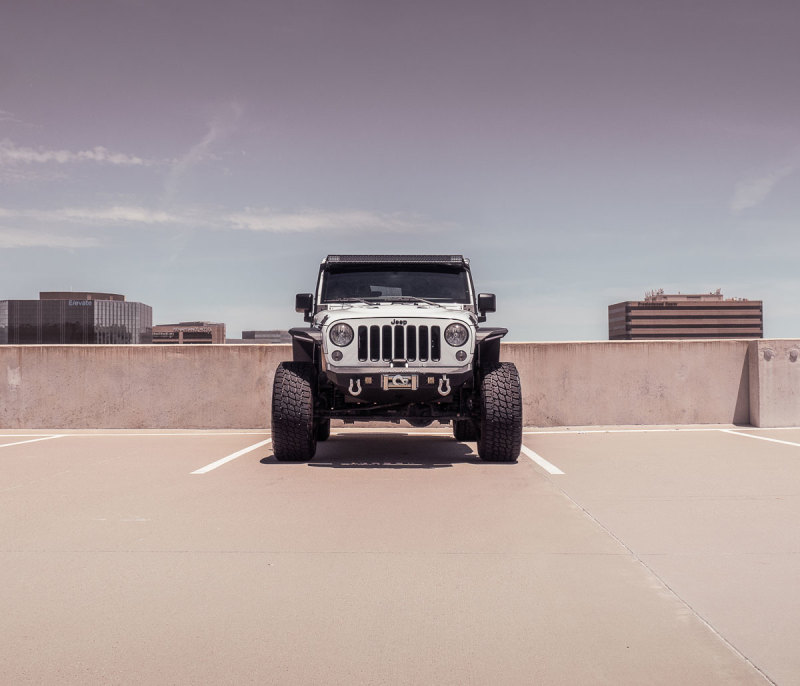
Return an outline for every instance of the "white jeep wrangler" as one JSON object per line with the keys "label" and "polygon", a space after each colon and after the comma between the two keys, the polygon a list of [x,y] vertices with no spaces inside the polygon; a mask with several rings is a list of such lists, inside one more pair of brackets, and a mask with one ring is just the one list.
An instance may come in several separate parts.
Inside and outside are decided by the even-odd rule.
{"label": "white jeep wrangler", "polygon": [[350,423],[357,421],[406,421],[419,428],[435,421],[453,424],[455,440],[477,442],[479,456],[485,461],[514,462],[520,453],[522,429],[522,401],[518,371],[513,364],[499,361],[500,341],[508,329],[479,327],[488,312],[495,312],[494,294],[475,295],[468,260],[460,255],[330,255],[321,262],[315,294],[297,294],[296,309],[311,326],[291,329],[294,361],[280,363],[275,374],[272,399],[272,440],[275,457],[282,461],[307,461],[314,457],[317,442],[329,438],[331,418]]}

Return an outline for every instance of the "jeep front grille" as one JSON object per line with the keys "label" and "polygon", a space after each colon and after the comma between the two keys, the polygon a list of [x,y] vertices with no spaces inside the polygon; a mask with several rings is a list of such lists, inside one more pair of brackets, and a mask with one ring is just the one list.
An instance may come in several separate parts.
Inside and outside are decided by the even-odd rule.
{"label": "jeep front grille", "polygon": [[358,327],[357,337],[358,361],[388,361],[439,361],[441,357],[441,330],[439,326],[417,325],[362,325]]}

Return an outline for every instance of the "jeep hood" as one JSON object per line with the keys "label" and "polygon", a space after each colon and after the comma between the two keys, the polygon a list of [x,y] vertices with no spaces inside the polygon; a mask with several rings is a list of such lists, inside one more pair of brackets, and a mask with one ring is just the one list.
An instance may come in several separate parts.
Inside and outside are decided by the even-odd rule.
{"label": "jeep hood", "polygon": [[337,304],[332,308],[321,311],[313,319],[318,326],[329,326],[339,321],[351,321],[355,319],[364,319],[387,318],[407,320],[418,319],[442,319],[460,321],[469,326],[475,326],[477,322],[475,315],[458,305],[432,305],[425,303],[377,303],[373,304],[353,303],[354,304]]}

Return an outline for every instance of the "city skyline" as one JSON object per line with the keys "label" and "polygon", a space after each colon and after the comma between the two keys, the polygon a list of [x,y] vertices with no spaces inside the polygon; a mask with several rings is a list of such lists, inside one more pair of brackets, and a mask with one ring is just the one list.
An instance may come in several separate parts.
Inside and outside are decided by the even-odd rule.
{"label": "city skyline", "polygon": [[[210,334],[212,329],[207,327],[222,327],[219,331],[225,331],[224,336],[212,342],[221,343],[227,341],[238,342],[248,339],[260,338],[257,334],[269,334],[273,342],[290,343],[288,329],[255,330],[251,329],[243,329],[238,334],[228,329],[224,321],[199,320],[166,322],[153,319],[153,338],[155,342],[157,328],[163,332],[169,329],[173,334],[183,327],[191,327],[204,326]],[[609,305],[609,311],[622,305],[642,304],[648,301],[684,300],[690,302],[722,302],[725,306],[750,303],[757,304],[759,314],[762,309],[762,302],[744,298],[725,298],[720,289],[716,291],[702,294],[664,294],[662,288],[654,291],[646,293],[643,301],[628,301]],[[116,300],[145,306],[152,309],[151,304],[132,300],[125,295],[83,291],[39,292],[39,298],[19,299],[15,302],[36,303],[42,300],[61,299],[73,304],[73,295],[76,303],[85,304],[102,300]],[[741,335],[708,335],[707,338],[763,338],[761,328],[757,331],[745,331],[733,332]],[[620,337],[611,335],[611,326],[609,322],[609,340],[619,339]],[[0,304],[10,300],[0,297]],[[655,338],[664,338],[662,331]],[[278,341],[282,334],[286,336],[285,340]],[[759,316],[759,327],[764,327]],[[0,318],[0,329],[2,326],[2,318]]]}
{"label": "city skyline", "polygon": [[119,293],[154,306],[154,321],[224,321],[230,334],[253,329],[286,329],[303,324],[293,307],[294,293],[313,291],[319,262],[328,253],[460,253],[471,258],[477,289],[498,295],[498,309],[488,323],[510,328],[509,340],[605,340],[608,306],[655,289],[700,293],[721,289],[727,296],[763,300],[766,337],[800,337],[797,270],[800,149],[798,79],[800,8],[796,3],[587,1],[419,3],[385,6],[359,0],[297,3],[236,0],[225,5],[181,0],[84,0],[62,5],[34,1],[9,3],[0,26],[0,299],[33,298],[41,291],[96,290]]}

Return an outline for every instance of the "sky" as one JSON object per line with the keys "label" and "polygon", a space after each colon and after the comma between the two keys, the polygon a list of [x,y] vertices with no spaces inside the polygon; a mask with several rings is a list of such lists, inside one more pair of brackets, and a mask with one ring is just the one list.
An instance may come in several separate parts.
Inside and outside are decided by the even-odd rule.
{"label": "sky", "polygon": [[509,327],[508,341],[606,340],[608,304],[642,298],[647,290],[703,294],[721,288],[725,296],[764,300],[765,337],[800,338],[800,4],[795,0],[403,0],[226,0],[4,0],[0,12],[0,299],[36,299],[41,290],[109,291],[152,306],[154,324],[201,320],[225,323],[232,339],[243,330],[302,327],[302,316],[294,312],[294,293],[313,291],[320,258],[335,253],[460,253],[470,257],[477,290],[497,293],[498,308],[488,325]]}

